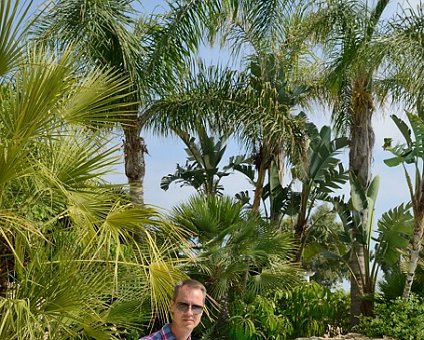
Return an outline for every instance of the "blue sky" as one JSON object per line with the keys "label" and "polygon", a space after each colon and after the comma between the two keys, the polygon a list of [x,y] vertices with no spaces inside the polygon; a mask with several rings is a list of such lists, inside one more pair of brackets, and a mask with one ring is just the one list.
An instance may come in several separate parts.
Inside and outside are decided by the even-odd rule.
{"label": "blue sky", "polygon": [[[186,160],[183,144],[176,138],[169,138],[155,137],[150,134],[143,132],[149,153],[146,157],[145,198],[146,203],[152,204],[167,210],[195,193],[193,189],[186,187],[181,188],[177,185],[171,185],[170,189],[166,192],[160,189],[160,181],[163,176],[174,172],[177,163],[184,164]],[[381,182],[376,209],[377,217],[389,209],[409,200],[405,181],[401,168],[389,168],[383,163],[383,159],[388,158],[389,154],[382,150],[383,141],[384,137],[394,137],[394,141],[401,140],[397,131],[389,116],[394,113],[404,118],[403,108],[388,107],[375,113],[374,124],[376,139],[374,151],[373,174],[380,174]],[[232,195],[242,190],[252,190],[247,181],[239,175],[231,175],[222,180],[227,194]],[[211,63],[219,62],[226,63],[228,52],[215,49],[202,49],[201,54]],[[162,11],[166,6],[164,0],[148,0],[140,2],[147,13]],[[392,1],[386,15],[391,16],[399,5],[416,7],[420,0],[412,0],[408,2],[404,0],[398,1]],[[109,178],[116,183],[126,183],[122,159],[122,163]],[[223,160],[224,166],[230,156],[242,153],[236,143],[232,141]],[[311,118],[319,125],[328,124],[329,113],[322,112]],[[118,132],[116,136],[117,144],[122,140],[122,135]],[[36,0],[35,4],[45,3],[45,1]]]}

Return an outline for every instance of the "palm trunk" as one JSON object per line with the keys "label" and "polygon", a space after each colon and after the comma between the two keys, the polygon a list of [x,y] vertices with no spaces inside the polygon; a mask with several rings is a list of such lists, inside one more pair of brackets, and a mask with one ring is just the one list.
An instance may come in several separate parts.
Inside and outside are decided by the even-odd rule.
{"label": "palm trunk", "polygon": [[[273,205],[274,203],[274,199],[275,193],[274,195],[275,186],[271,181],[271,169],[269,170],[270,186],[270,217],[272,222],[280,228],[281,227],[280,223],[282,218],[282,214],[281,210],[277,212]],[[284,162],[285,158],[285,154],[282,148],[280,148],[280,152],[276,153],[275,162],[275,166],[277,167],[278,175],[278,184],[283,187],[284,178],[285,174],[285,164]]]}
{"label": "palm trunk", "polygon": [[140,135],[141,129],[141,125],[139,124],[135,126],[124,126],[123,128],[125,137],[124,146],[125,169],[125,173],[127,177],[129,186],[129,193],[134,203],[143,204],[144,202],[144,187],[145,165],[144,155],[147,151],[144,140]]}
{"label": "palm trunk", "polygon": [[416,223],[415,221],[415,225],[413,237],[411,241],[410,262],[409,260],[408,270],[406,274],[406,279],[402,296],[403,299],[408,299],[410,294],[415,275],[416,270],[419,258],[419,254],[422,248],[421,244],[423,235],[424,221],[422,215]]}
{"label": "palm trunk", "polygon": [[269,149],[268,145],[264,141],[264,143],[261,147],[259,152],[256,156],[255,163],[256,168],[258,171],[258,178],[256,184],[253,203],[252,204],[252,210],[251,208],[253,214],[257,214],[259,211],[265,179],[266,174],[270,167],[271,162]]}
{"label": "palm trunk", "polygon": [[306,219],[307,211],[307,202],[308,198],[305,193],[309,192],[309,188],[305,188],[302,190],[300,207],[295,228],[295,237],[298,248],[296,251],[295,262],[300,262],[302,259],[303,252],[306,242],[306,237],[307,217]]}
{"label": "palm trunk", "polygon": [[414,223],[414,229],[413,236],[410,242],[410,261],[408,266],[408,270],[406,275],[406,279],[402,296],[403,299],[408,299],[409,297],[414,279],[415,273],[419,259],[419,255],[422,247],[422,243],[424,230],[424,178],[421,178],[421,186],[416,198],[417,205],[414,210],[415,210],[414,214],[416,215]]}
{"label": "palm trunk", "polygon": [[258,213],[262,196],[262,192],[264,184],[266,171],[267,171],[267,168],[263,162],[259,165],[258,174],[258,178],[256,184],[253,203],[252,206],[252,213],[254,214]]}
{"label": "palm trunk", "polygon": [[[350,131],[351,135],[349,155],[349,165],[350,171],[358,180],[364,189],[368,189],[371,179],[371,170],[372,154],[375,138],[374,132],[371,123],[373,108],[371,97],[367,93],[368,84],[366,79],[361,81],[359,79],[355,84],[353,94],[354,101],[352,106],[353,112],[351,119]],[[366,245],[356,242],[352,248],[352,255],[350,259],[350,266],[352,270],[351,289],[351,318],[352,324],[356,324],[361,311],[366,311],[368,315],[370,312],[365,306],[366,302],[363,300],[365,295],[364,284],[366,280],[365,275],[365,259]],[[369,213],[367,207],[360,212],[362,228],[368,225]],[[361,230],[357,229],[352,231],[354,238],[361,233]]]}
{"label": "palm trunk", "polygon": [[228,337],[228,323],[230,318],[229,311],[229,299],[228,292],[225,292],[223,297],[221,298],[219,302],[220,310],[216,323],[216,339],[227,339]]}
{"label": "palm trunk", "polygon": [[351,325],[355,325],[358,324],[359,320],[358,316],[362,314],[364,310],[366,310],[363,299],[365,295],[364,283],[365,263],[364,246],[355,242],[352,248],[352,251],[350,259],[350,266],[352,271],[351,276],[350,294],[351,298],[350,311],[351,321]]}

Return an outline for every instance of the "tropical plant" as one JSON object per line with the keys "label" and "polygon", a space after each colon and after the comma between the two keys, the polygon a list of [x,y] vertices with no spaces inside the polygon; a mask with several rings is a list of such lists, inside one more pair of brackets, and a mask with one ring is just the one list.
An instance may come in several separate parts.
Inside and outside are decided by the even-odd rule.
{"label": "tropical plant", "polygon": [[[302,9],[298,5],[297,1],[281,1],[268,3],[259,3],[204,1],[209,7],[208,16],[201,17],[203,23],[207,17],[217,21],[209,32],[214,38],[218,30],[224,44],[230,42],[234,51],[241,51],[240,45],[247,46],[245,73],[239,76],[229,71],[221,72],[217,81],[216,72],[212,78],[210,72],[201,67],[195,70],[195,81],[192,76],[185,82],[187,86],[178,86],[160,100],[161,104],[156,105],[156,109],[161,111],[161,117],[167,117],[161,126],[180,126],[182,121],[195,122],[198,114],[216,117],[211,127],[218,130],[223,127],[228,133],[228,126],[232,128],[236,135],[248,148],[258,172],[255,182],[255,194],[252,206],[253,211],[258,212],[262,198],[262,192],[267,174],[270,170],[273,162],[277,165],[281,181],[285,171],[284,167],[287,159],[294,163],[298,162],[305,154],[307,141],[304,132],[304,115],[293,115],[294,108],[304,101],[308,92],[307,77],[306,68],[298,67],[297,62],[306,49],[301,36],[291,34],[303,25]],[[196,25],[198,18],[194,16],[191,25]]]}
{"label": "tropical plant", "polygon": [[[330,253],[335,253],[342,254],[346,252],[346,244],[340,240],[340,235],[343,229],[342,224],[338,221],[336,212],[327,204],[317,206],[310,218],[311,229],[309,231],[302,258],[302,268],[306,271],[313,274],[311,279],[325,287],[331,288],[335,288],[341,285],[343,279],[348,279],[349,275],[349,270],[337,257],[327,256]],[[290,229],[293,222],[289,222]]]}
{"label": "tropical plant", "polygon": [[242,123],[240,129],[236,132],[241,140],[245,141],[247,145],[251,150],[253,161],[257,170],[255,193],[252,205],[252,211],[258,211],[262,196],[262,189],[264,185],[266,174],[270,174],[272,162],[277,165],[280,183],[283,182],[285,155],[287,155],[293,164],[299,164],[304,159],[308,140],[304,128],[305,119],[304,115],[293,115],[290,111],[294,106],[300,103],[301,99],[306,93],[306,88],[301,86],[291,88],[292,84],[288,84],[289,78],[279,55],[271,54],[263,56],[259,54],[251,57],[251,62],[249,66],[250,76],[248,98],[252,98],[251,108],[256,107],[260,110],[253,110],[238,118]]}
{"label": "tropical plant", "polygon": [[100,2],[88,0],[78,0],[66,1],[58,0],[48,4],[38,19],[32,33],[36,39],[50,45],[54,45],[59,51],[71,44],[76,54],[81,60],[78,67],[88,69],[95,67],[106,68],[121,75],[122,79],[126,79],[130,81],[131,86],[127,88],[126,96],[120,100],[127,100],[127,111],[121,121],[119,117],[115,117],[117,122],[121,122],[125,137],[124,147],[125,163],[125,170],[128,180],[130,193],[134,200],[142,203],[144,199],[143,187],[145,143],[140,133],[145,117],[140,116],[138,110],[145,90],[137,87],[141,82],[142,75],[138,67],[142,60],[143,52],[141,45],[142,36],[145,32],[146,26],[142,21],[138,22],[135,18],[136,13],[131,5],[131,1],[116,1]]}
{"label": "tropical plant", "polygon": [[216,334],[226,335],[229,317],[228,312],[229,303],[240,296],[255,296],[277,288],[286,289],[298,281],[298,270],[289,260],[293,245],[290,234],[278,232],[273,227],[256,216],[252,216],[248,211],[244,211],[241,203],[237,203],[231,198],[224,196],[197,196],[173,209],[172,221],[177,225],[193,231],[194,235],[191,241],[196,257],[193,267],[189,272],[198,277],[206,284],[209,293],[220,305],[217,322],[214,326]]}
{"label": "tropical plant", "polygon": [[400,340],[424,339],[423,315],[424,309],[424,305],[422,299],[417,297],[412,294],[407,300],[401,299],[386,303],[376,304],[376,318],[366,317],[361,317],[359,326],[354,326],[356,330],[369,337],[377,337],[386,336],[393,337]]}
{"label": "tropical plant", "polygon": [[[363,187],[362,191],[367,192],[372,180],[371,171],[372,155],[375,136],[372,126],[372,117],[375,110],[374,105],[375,92],[374,80],[383,60],[382,46],[377,39],[380,35],[382,23],[382,15],[390,0],[380,0],[370,6],[369,2],[336,0],[319,2],[315,17],[316,21],[314,34],[318,41],[322,43],[323,55],[329,57],[325,61],[328,66],[324,75],[323,88],[326,93],[323,97],[328,98],[333,106],[333,113],[336,127],[343,132],[348,130],[349,136],[349,170],[357,183]],[[364,243],[355,241],[354,246],[358,248],[353,252],[350,265],[352,269],[351,286],[352,310],[352,323],[358,322],[356,318],[361,312],[361,302],[365,292],[365,287],[360,285],[365,281],[361,279],[367,265],[365,255],[366,251]],[[368,206],[364,205],[365,210],[361,212],[364,224],[368,225],[367,219],[373,214],[367,210]],[[361,238],[361,231],[353,229],[353,237]]]}
{"label": "tropical plant", "polygon": [[[195,50],[199,44],[199,30],[182,25],[187,20],[185,16],[189,10],[193,14],[192,4],[169,4],[171,8],[170,13],[146,19],[132,6],[133,0],[98,1],[94,0],[56,0],[48,5],[38,20],[36,28],[31,31],[37,39],[56,46],[59,51],[71,44],[80,61],[79,68],[104,67],[120,74],[122,78],[130,80],[131,86],[127,90],[127,111],[123,120],[117,117],[124,133],[124,147],[125,173],[128,179],[130,196],[137,202],[144,203],[145,154],[147,150],[144,138],[140,135],[151,116],[152,111],[147,111],[151,97],[167,88],[172,88],[179,70],[185,68],[185,60],[191,50]],[[202,4],[196,4],[195,9],[199,11],[203,8]]]}
{"label": "tropical plant", "polygon": [[[128,81],[112,72],[94,68],[88,72],[76,72],[76,62],[70,49],[63,50],[58,57],[54,50],[28,43],[16,60],[6,60],[4,65],[10,66],[2,76],[0,90],[0,167],[0,250],[1,256],[0,337],[6,339],[63,339],[91,337],[98,339],[114,339],[131,329],[137,329],[141,321],[150,319],[152,311],[165,315],[172,283],[184,276],[173,264],[177,249],[173,245],[182,243],[178,231],[163,223],[158,213],[149,207],[134,206],[127,197],[106,183],[101,177],[117,162],[116,150],[97,128],[114,124],[113,118],[127,112]],[[0,10],[2,22],[23,23],[10,8],[18,5],[3,1]],[[2,46],[13,40],[6,29],[0,36]],[[143,235],[143,244],[135,243],[132,234],[137,231]],[[4,55],[13,58],[15,53]],[[22,46],[28,41],[23,39]]]}
{"label": "tropical plant", "polygon": [[231,336],[238,339],[292,339],[298,337],[324,335],[329,325],[344,331],[349,329],[349,303],[347,295],[342,291],[333,292],[314,282],[300,285],[288,291],[276,291],[265,296],[257,296],[248,303],[238,300],[233,303],[231,310],[232,314],[230,332]]}
{"label": "tropical plant", "polygon": [[[382,266],[392,266],[399,262],[400,251],[406,248],[408,243],[407,239],[411,229],[411,221],[410,216],[407,212],[408,208],[402,205],[385,213],[378,222],[378,237],[373,238],[373,217],[367,218],[367,224],[364,224],[364,220],[360,212],[364,205],[367,205],[367,209],[373,214],[379,183],[378,176],[371,183],[367,192],[363,191],[361,186],[353,179],[351,179],[352,193],[351,199],[347,203],[337,199],[335,201],[335,206],[343,225],[344,230],[339,237],[346,245],[345,252],[340,254],[329,253],[328,256],[336,256],[348,267],[350,272],[354,271],[349,260],[353,257],[364,256],[365,260],[365,266],[364,271],[358,279],[363,281],[358,284],[364,287],[364,293],[361,303],[361,314],[367,316],[373,315],[374,295],[379,271]],[[354,243],[360,243],[365,252],[360,254],[357,253],[358,246]],[[372,240],[375,242],[374,247],[374,252],[371,250],[373,245]],[[356,234],[359,230],[360,234]]]}
{"label": "tropical plant", "polygon": [[422,97],[424,85],[422,79],[419,75],[423,73],[423,64],[422,53],[424,48],[421,37],[424,29],[423,15],[424,17],[422,2],[416,3],[411,2],[399,7],[396,15],[387,24],[388,31],[384,36],[380,37],[381,43],[384,48],[387,66],[384,79],[378,84],[381,92],[385,95],[389,92],[393,99],[408,107],[408,109],[416,108],[422,110]]}
{"label": "tropical plant", "polygon": [[[399,117],[392,115],[392,118],[405,140],[405,144],[393,146],[387,141],[386,149],[392,153],[394,157],[385,160],[386,165],[392,167],[402,165],[410,195],[411,201],[411,206],[414,218],[414,225],[413,234],[411,238],[408,252],[408,256],[403,259],[407,262],[406,279],[402,296],[406,300],[409,296],[414,279],[415,272],[420,258],[420,252],[422,248],[423,235],[424,231],[424,198],[422,195],[422,190],[424,183],[422,163],[424,159],[423,137],[424,129],[424,123],[421,115],[416,116],[409,113],[408,118],[411,128],[402,120]],[[407,169],[408,164],[412,165],[415,172],[412,179]]]}
{"label": "tropical plant", "polygon": [[329,194],[342,187],[349,178],[340,160],[335,157],[347,144],[347,139],[342,137],[331,139],[331,129],[327,126],[323,126],[320,131],[309,131],[308,135],[310,136],[311,140],[310,146],[307,158],[304,164],[293,170],[294,177],[299,179],[301,183],[301,190],[299,193],[300,202],[294,226],[295,235],[299,246],[296,258],[297,262],[301,260],[302,255],[307,239],[309,233],[313,225],[309,223],[310,216],[315,206],[317,200],[322,200],[327,201],[331,200]]}
{"label": "tropical plant", "polygon": [[166,191],[172,182],[182,182],[182,185],[189,185],[193,187],[200,193],[208,195],[213,195],[222,194],[223,188],[219,181],[225,176],[231,174],[227,171],[220,171],[219,166],[226,149],[228,137],[224,135],[219,137],[216,143],[214,136],[208,136],[206,128],[198,123],[196,128],[199,144],[196,144],[196,138],[190,136],[187,132],[180,130],[176,132],[186,146],[185,150],[187,154],[188,159],[185,166],[181,166],[177,164],[177,169],[174,174],[170,174],[162,178],[161,183],[161,188]]}

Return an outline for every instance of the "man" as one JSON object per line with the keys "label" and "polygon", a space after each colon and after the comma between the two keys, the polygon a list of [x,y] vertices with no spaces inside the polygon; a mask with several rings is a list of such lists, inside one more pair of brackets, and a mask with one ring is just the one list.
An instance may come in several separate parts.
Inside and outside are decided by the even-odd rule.
{"label": "man", "polygon": [[190,340],[192,331],[200,322],[204,307],[206,295],[206,289],[201,283],[195,280],[188,279],[180,282],[174,287],[174,292],[170,308],[172,322],[170,324],[166,324],[158,331],[148,336],[142,338],[139,340]]}

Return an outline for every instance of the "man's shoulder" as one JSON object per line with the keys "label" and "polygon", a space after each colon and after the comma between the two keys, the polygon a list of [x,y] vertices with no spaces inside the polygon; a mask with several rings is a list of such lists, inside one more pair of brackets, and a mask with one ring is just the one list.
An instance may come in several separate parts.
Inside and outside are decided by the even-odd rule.
{"label": "man's shoulder", "polygon": [[141,338],[138,340],[172,340],[176,338],[173,336],[168,323],[163,328],[147,336]]}
{"label": "man's shoulder", "polygon": [[166,338],[162,337],[162,335],[161,330],[158,331],[153,333],[147,336],[141,338],[138,340],[166,340]]}

